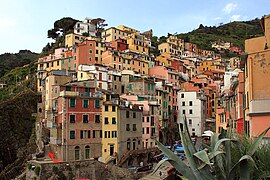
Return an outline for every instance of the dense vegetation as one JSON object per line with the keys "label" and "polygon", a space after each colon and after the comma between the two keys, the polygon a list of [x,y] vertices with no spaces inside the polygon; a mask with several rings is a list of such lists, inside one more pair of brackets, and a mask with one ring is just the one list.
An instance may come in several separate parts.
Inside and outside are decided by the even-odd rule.
{"label": "dense vegetation", "polygon": [[244,43],[245,39],[254,38],[252,37],[262,36],[263,34],[262,28],[261,28],[259,19],[254,19],[254,20],[242,22],[233,22],[218,26],[217,28],[216,26],[210,27],[204,26],[201,24],[198,29],[192,31],[188,33],[182,34],[178,34],[178,37],[182,38],[186,41],[188,41],[196,44],[200,47],[206,50],[211,50],[211,42],[218,41],[231,42],[235,46],[239,47],[244,50]]}
{"label": "dense vegetation", "polygon": [[20,50],[19,53],[11,54],[12,53],[7,53],[0,55],[0,77],[4,76],[4,74],[17,67],[20,67],[30,63],[36,60],[38,56],[39,55],[28,50]]}

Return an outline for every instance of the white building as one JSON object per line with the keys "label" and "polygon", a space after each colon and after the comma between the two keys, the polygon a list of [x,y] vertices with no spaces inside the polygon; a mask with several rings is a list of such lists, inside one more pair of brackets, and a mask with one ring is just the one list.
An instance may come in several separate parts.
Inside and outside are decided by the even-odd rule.
{"label": "white building", "polygon": [[86,19],[82,22],[80,22],[80,21],[75,24],[74,27],[74,33],[77,34],[82,35],[84,33],[89,33],[89,36],[96,36],[96,28],[95,23],[94,25],[91,21],[93,20],[89,18],[84,18]]}
{"label": "white building", "polygon": [[108,83],[111,82],[112,77],[111,76],[108,72],[108,67],[103,65],[97,64],[93,65],[79,65],[78,68],[77,75],[78,81],[83,81],[91,79],[96,79],[97,81],[97,87],[101,89],[108,90]]}
{"label": "white building", "polygon": [[179,92],[178,95],[178,107],[179,111],[178,116],[178,123],[183,124],[183,119],[184,115],[186,116],[190,134],[193,136],[197,136],[200,137],[204,131],[206,118],[206,105],[207,107],[206,101],[206,97],[204,93],[196,92]]}

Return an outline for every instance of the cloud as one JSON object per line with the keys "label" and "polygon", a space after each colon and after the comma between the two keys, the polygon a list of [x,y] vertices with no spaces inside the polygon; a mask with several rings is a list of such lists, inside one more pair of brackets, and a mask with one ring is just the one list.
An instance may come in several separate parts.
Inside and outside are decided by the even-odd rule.
{"label": "cloud", "polygon": [[239,21],[241,17],[241,15],[232,15],[231,17],[231,21]]}
{"label": "cloud", "polygon": [[218,21],[224,19],[220,17],[215,17],[217,18],[213,18],[213,20]]}
{"label": "cloud", "polygon": [[237,4],[235,3],[230,3],[226,4],[227,5],[223,8],[223,12],[227,13],[228,14],[229,14],[234,10],[237,8]]}
{"label": "cloud", "polygon": [[0,28],[8,28],[16,26],[16,20],[14,19],[4,18],[0,18]]}

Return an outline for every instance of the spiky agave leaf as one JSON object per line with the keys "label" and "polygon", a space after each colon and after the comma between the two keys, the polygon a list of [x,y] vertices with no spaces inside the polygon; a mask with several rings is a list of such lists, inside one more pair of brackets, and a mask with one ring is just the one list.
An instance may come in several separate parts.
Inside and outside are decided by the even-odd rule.
{"label": "spiky agave leaf", "polygon": [[270,127],[269,127],[264,131],[256,138],[254,142],[249,149],[247,153],[248,155],[252,156],[261,144],[262,139],[265,134],[269,131]]}
{"label": "spiky agave leaf", "polygon": [[239,159],[239,160],[232,168],[229,173],[227,177],[228,180],[234,179],[235,174],[237,166],[240,165],[240,179],[245,180],[249,179],[250,175],[250,171],[248,169],[248,161],[252,163],[252,165],[256,167],[257,169],[255,161],[253,159],[250,155],[245,155],[243,156]]}
{"label": "spiky agave leaf", "polygon": [[211,176],[209,169],[204,169],[206,168],[200,169],[199,170],[200,166],[196,157],[195,159],[193,155],[197,152],[195,147],[192,142],[191,139],[188,128],[186,118],[184,115],[184,124],[183,129],[182,131],[179,125],[179,130],[185,154],[191,169],[192,169],[193,172],[195,177],[199,180],[214,179],[213,176]]}
{"label": "spiky agave leaf", "polygon": [[[167,161],[173,165],[178,172],[189,179],[196,179],[193,172],[188,165],[187,165],[178,157],[172,151],[167,148],[162,144],[160,142],[156,141],[157,144],[159,148],[159,149],[169,158],[165,160],[158,164],[160,168],[160,165]],[[155,169],[155,173],[157,171],[156,167]]]}

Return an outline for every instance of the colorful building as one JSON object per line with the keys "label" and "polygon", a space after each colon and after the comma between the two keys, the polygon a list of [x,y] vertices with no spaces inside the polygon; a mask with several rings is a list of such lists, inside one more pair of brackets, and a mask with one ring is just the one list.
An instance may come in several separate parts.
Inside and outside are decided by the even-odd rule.
{"label": "colorful building", "polygon": [[[262,27],[264,32],[265,36],[245,40],[245,50],[248,54],[246,58],[243,58],[241,63],[245,68],[245,104],[245,115],[244,113],[245,124],[244,124],[246,132],[252,137],[256,137],[263,131],[270,126],[270,113],[269,109],[270,101],[270,82],[268,76],[270,72],[269,63],[270,65],[270,50],[268,46],[270,43],[270,36],[269,38],[270,30],[269,24],[270,22],[270,15],[265,15],[261,20]],[[269,141],[270,135],[270,131],[265,135],[265,139]]]}
{"label": "colorful building", "polygon": [[102,133],[102,96],[100,92],[95,92],[95,88],[92,88],[94,82],[89,81],[87,82],[81,82],[69,83],[62,85],[58,87],[60,92],[58,97],[53,99],[54,106],[53,110],[55,114],[55,120],[50,128],[50,143],[48,149],[50,153],[54,154],[55,159],[63,161],[71,161],[88,160],[86,159],[101,157],[101,153],[102,147],[101,143]]}
{"label": "colorful building", "polygon": [[102,148],[102,162],[108,162],[113,160],[114,163],[117,163],[125,154],[127,152],[131,150],[142,149],[142,111],[140,107],[135,105],[130,104],[128,101],[120,101],[119,96],[111,93],[106,93],[105,97],[102,111],[103,119],[103,127]]}

